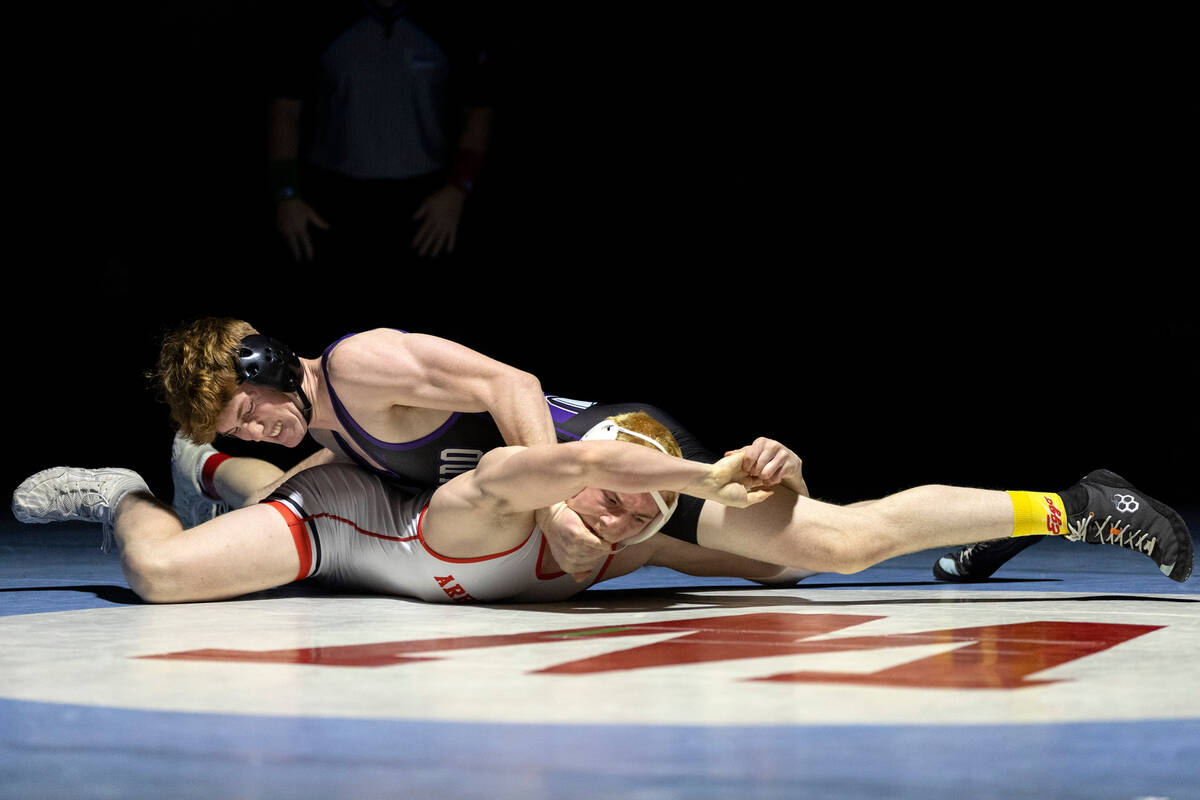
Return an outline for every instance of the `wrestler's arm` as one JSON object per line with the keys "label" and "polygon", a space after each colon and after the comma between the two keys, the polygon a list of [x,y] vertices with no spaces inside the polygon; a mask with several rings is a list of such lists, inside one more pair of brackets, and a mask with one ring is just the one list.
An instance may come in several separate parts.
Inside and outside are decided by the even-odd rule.
{"label": "wrestler's arm", "polygon": [[314,467],[336,462],[353,462],[349,455],[344,453],[330,434],[326,431],[318,429],[309,429],[309,435],[323,448],[306,457],[269,483],[249,493],[243,505],[248,505],[262,501],[293,476],[303,471]]}
{"label": "wrestler's arm", "polygon": [[484,455],[477,468],[468,474],[474,501],[482,508],[501,514],[535,510],[573,496],[585,488],[594,487],[625,493],[637,493],[659,490],[675,491],[737,507],[744,507],[764,500],[770,493],[757,490],[741,469],[742,459],[736,455],[708,464],[672,457],[643,446],[619,441],[579,442],[526,448],[500,448]]}
{"label": "wrestler's arm", "polygon": [[710,497],[726,504],[744,506],[765,499],[768,493],[749,490],[738,481],[741,459],[735,456],[713,465],[674,458],[639,445],[616,441],[579,442],[531,447],[503,447],[487,452],[474,470],[459,475],[434,491],[421,527],[425,541],[439,553],[457,558],[504,551],[529,537],[532,513],[552,502],[574,496],[588,486],[629,493],[663,489]]}
{"label": "wrestler's arm", "polygon": [[[407,334],[391,330],[373,330],[345,340],[334,351],[329,361],[332,377],[344,402],[366,402],[383,409],[397,405],[468,412],[489,411],[506,444],[529,446],[556,443],[556,434],[538,378],[447,340],[421,334]],[[556,559],[580,581],[607,555],[610,547],[595,537],[575,514],[559,502],[537,510],[536,519]]]}
{"label": "wrestler's arm", "polygon": [[361,333],[342,342],[332,353],[329,363],[332,378],[343,401],[385,408],[402,406],[464,412],[489,412],[494,419],[505,442],[511,445],[553,444],[557,441],[553,425],[539,380],[533,375],[490,358],[454,342],[434,336],[383,329]]}

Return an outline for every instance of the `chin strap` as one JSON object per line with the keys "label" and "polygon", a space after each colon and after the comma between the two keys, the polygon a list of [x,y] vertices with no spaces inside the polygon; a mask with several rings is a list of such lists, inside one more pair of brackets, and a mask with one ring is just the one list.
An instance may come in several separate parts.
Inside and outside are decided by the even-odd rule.
{"label": "chin strap", "polygon": [[[604,420],[591,428],[581,437],[581,441],[617,441],[618,434],[622,433],[646,441],[665,454],[669,455],[664,447],[654,439],[642,434],[619,426],[612,420]],[[648,539],[660,530],[668,521],[677,507],[679,498],[678,492],[672,504],[666,503],[659,492],[651,490],[649,493],[659,508],[660,513],[639,535],[623,540],[622,545],[637,544]]]}
{"label": "chin strap", "polygon": [[301,387],[297,387],[296,389],[300,402],[298,405],[305,420],[306,424],[310,424],[313,410],[311,402],[304,391]]}

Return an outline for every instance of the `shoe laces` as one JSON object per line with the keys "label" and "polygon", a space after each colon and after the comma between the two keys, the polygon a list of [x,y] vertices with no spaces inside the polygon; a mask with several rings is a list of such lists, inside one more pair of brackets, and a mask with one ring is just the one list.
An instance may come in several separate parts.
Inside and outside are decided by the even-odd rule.
{"label": "shoe laces", "polygon": [[[102,539],[100,549],[102,553],[109,554],[114,548],[116,543],[115,534],[114,506],[110,505],[107,497],[91,483],[86,481],[73,481],[62,487],[62,494],[74,498],[77,507],[81,509],[85,508],[98,517],[102,527]],[[107,512],[97,512],[97,508],[105,508]]]}
{"label": "shoe laces", "polygon": [[961,549],[958,554],[957,559],[960,565],[964,567],[970,567],[974,558],[999,545],[1001,545],[1009,541],[1008,539],[998,539],[978,542],[973,543]]}
{"label": "shoe laces", "polygon": [[970,568],[973,557],[979,552],[980,548],[983,543],[973,543],[961,549],[957,555],[956,560],[959,566],[963,568]]}
{"label": "shoe laces", "polygon": [[[1089,512],[1086,517],[1081,517],[1078,522],[1068,522],[1067,527],[1069,532],[1065,537],[1071,541],[1085,541],[1091,543],[1110,544],[1141,552],[1148,556],[1152,556],[1158,538],[1140,530],[1132,530],[1132,523],[1125,523],[1119,519],[1111,525],[1112,515],[1106,516],[1102,522],[1098,520],[1094,512]],[[1095,524],[1095,534],[1089,534],[1089,526]]]}
{"label": "shoe laces", "polygon": [[[106,498],[90,483],[85,481],[71,480],[60,487],[60,497],[64,496],[70,498],[74,506],[81,511],[85,510],[101,522],[103,536],[100,549],[104,553],[110,553],[115,543],[114,527],[111,517],[111,508],[108,514],[95,510],[99,508],[109,508]],[[87,519],[87,515],[81,515],[82,519]]]}

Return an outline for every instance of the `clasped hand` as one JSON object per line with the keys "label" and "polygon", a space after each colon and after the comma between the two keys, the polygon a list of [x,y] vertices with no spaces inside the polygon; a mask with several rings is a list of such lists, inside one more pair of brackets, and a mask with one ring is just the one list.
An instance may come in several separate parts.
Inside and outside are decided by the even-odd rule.
{"label": "clasped hand", "polygon": [[742,451],[734,451],[709,467],[705,474],[689,483],[682,491],[686,494],[737,508],[742,508],[762,502],[770,497],[772,492],[764,487],[762,480],[748,469],[747,460],[743,458]]}

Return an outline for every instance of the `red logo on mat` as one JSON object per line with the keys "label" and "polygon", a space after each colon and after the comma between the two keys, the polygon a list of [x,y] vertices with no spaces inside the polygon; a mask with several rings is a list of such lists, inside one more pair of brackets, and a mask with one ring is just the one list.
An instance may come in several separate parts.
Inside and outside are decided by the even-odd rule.
{"label": "red logo on mat", "polygon": [[[793,614],[772,612],[710,618],[639,623],[605,627],[265,651],[207,649],[155,655],[143,658],[318,665],[332,667],[378,667],[432,660],[455,650],[610,638],[617,646],[612,652],[564,662],[537,672],[541,674],[577,675],[809,653],[858,652],[917,645],[958,644],[953,649],[867,674],[807,671],[766,674],[753,680],[804,683],[834,683],[916,688],[1013,689],[1057,682],[1026,677],[1030,675],[1107,649],[1163,627],[1146,625],[1042,621],[892,634],[816,639],[811,638],[876,620],[882,617],[832,614]],[[658,633],[678,634],[660,642],[621,649],[618,644],[623,637]]]}

